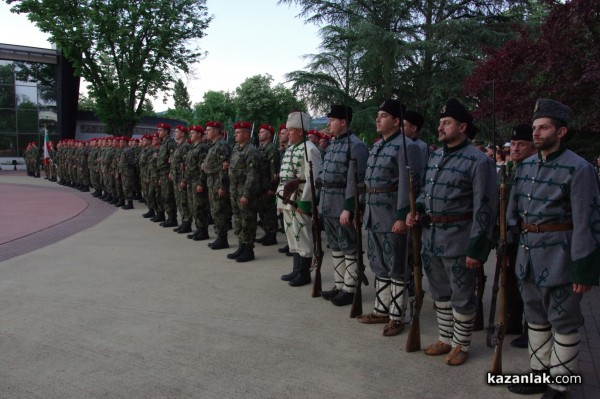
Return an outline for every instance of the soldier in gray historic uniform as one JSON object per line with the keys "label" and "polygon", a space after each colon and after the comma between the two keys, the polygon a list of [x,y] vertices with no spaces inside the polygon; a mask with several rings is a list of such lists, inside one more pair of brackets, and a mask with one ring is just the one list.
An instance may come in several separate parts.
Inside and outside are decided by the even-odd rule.
{"label": "soldier in gray historic uniform", "polygon": [[289,249],[293,256],[293,269],[291,273],[281,276],[282,280],[293,286],[302,286],[311,283],[310,269],[314,250],[312,230],[312,201],[316,198],[311,189],[309,180],[310,174],[309,162],[312,163],[313,175],[315,179],[319,174],[322,162],[320,152],[314,144],[305,138],[305,134],[309,130],[311,121],[307,113],[299,112],[292,112],[288,117],[286,125],[289,135],[289,146],[284,155],[280,172],[280,183],[277,189],[277,207],[283,214],[284,223]]}
{"label": "soldier in gray historic uniform", "polygon": [[183,183],[184,178],[186,154],[191,145],[185,140],[189,129],[185,126],[177,125],[175,131],[175,140],[177,145],[171,157],[169,177],[173,184],[174,188],[174,194],[177,208],[181,217],[181,224],[173,230],[179,234],[191,233],[191,213],[189,207],[187,195],[187,189]]}
{"label": "soldier in gray historic uniform", "polygon": [[255,240],[257,242],[267,246],[278,244],[276,238],[278,226],[275,191],[279,182],[279,173],[281,161],[280,155],[275,143],[273,143],[274,128],[266,123],[260,126],[258,135],[259,139],[259,150],[261,158],[260,167],[260,194],[257,205],[259,215],[265,235]]}
{"label": "soldier in gray historic uniform", "polygon": [[[579,329],[585,324],[579,305],[583,294],[599,284],[600,264],[600,230],[594,227],[600,225],[600,193],[597,176],[591,164],[566,148],[563,143],[571,121],[571,110],[562,103],[548,99],[538,99],[533,114],[533,141],[539,152],[524,160],[516,167],[514,182],[507,210],[508,225],[520,228],[519,246],[515,266],[517,277],[520,281],[526,321],[528,325],[530,360],[532,371],[539,373],[548,373],[553,377],[561,375],[567,376],[578,373]],[[568,385],[545,384],[509,384],[511,392],[526,394],[546,392],[542,398],[565,398]]]}
{"label": "soldier in gray historic uniform", "polygon": [[[461,365],[467,360],[478,302],[475,293],[475,284],[477,269],[482,267],[495,243],[494,234],[498,205],[497,175],[494,162],[470,143],[476,131],[470,114],[458,100],[451,98],[441,111],[437,137],[444,146],[431,154],[427,167],[423,190],[417,199],[417,206],[422,213],[420,217],[423,226],[422,235],[422,264],[428,279],[438,320],[439,341],[425,348],[425,354],[432,356],[446,354],[444,360],[447,365]],[[413,226],[420,216],[413,218],[409,215],[407,221],[409,226]]]}
{"label": "soldier in gray historic uniform", "polygon": [[207,186],[209,198],[211,214],[214,221],[214,227],[217,234],[216,240],[208,244],[210,248],[215,250],[227,248],[229,247],[227,236],[231,219],[231,205],[229,195],[229,180],[228,171],[231,154],[231,149],[227,143],[223,138],[222,131],[222,126],[221,122],[211,121],[206,124],[206,135],[211,144],[203,163],[202,168],[207,177]]}
{"label": "soldier in gray historic uniform", "polygon": [[424,117],[416,111],[411,110],[407,110],[404,115],[403,124],[403,129],[405,136],[413,141],[419,148],[421,156],[422,161],[422,165],[425,167],[427,164],[429,156],[429,147],[426,142],[425,142],[419,138],[422,127],[424,123]]}
{"label": "soldier in gray historic uniform", "polygon": [[356,231],[352,222],[352,218],[355,207],[355,196],[360,194],[355,192],[355,176],[354,163],[350,160],[356,160],[359,182],[362,183],[365,174],[368,149],[366,145],[353,133],[349,129],[353,113],[352,108],[341,105],[333,105],[331,111],[327,114],[329,131],[337,138],[325,151],[322,168],[317,180],[317,185],[321,187],[319,207],[320,214],[324,224],[328,244],[332,252],[334,284],[333,289],[320,293],[323,298],[331,301],[334,305],[341,306],[351,304],[353,300],[357,282],[357,242]]}
{"label": "soldier in gray historic uniform", "polygon": [[368,246],[367,253],[371,269],[375,275],[376,298],[372,312],[358,317],[358,321],[365,324],[386,323],[383,332],[383,336],[391,336],[400,334],[404,328],[403,321],[405,314],[405,290],[407,279],[411,275],[404,261],[406,257],[406,231],[405,218],[409,208],[409,180],[408,165],[415,172],[417,185],[420,180],[419,173],[423,168],[417,146],[410,140],[405,138],[401,131],[404,107],[398,100],[388,99],[379,108],[376,121],[377,131],[383,138],[372,146],[368,157],[365,177],[366,201],[364,225],[368,233]]}
{"label": "soldier in gray historic uniform", "polygon": [[257,213],[260,190],[260,155],[257,149],[250,143],[252,125],[248,122],[236,122],[234,126],[236,144],[233,148],[228,171],[229,175],[231,206],[234,218],[234,232],[238,238],[239,242],[237,250],[227,255],[228,259],[234,259],[238,262],[247,262],[255,258],[253,249],[257,225]]}

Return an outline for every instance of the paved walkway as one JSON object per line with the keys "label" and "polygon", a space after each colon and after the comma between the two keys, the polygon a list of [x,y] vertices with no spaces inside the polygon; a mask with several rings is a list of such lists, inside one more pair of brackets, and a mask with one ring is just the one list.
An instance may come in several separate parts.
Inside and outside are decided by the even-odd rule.
{"label": "paved walkway", "polygon": [[[0,182],[0,398],[424,398],[520,398],[501,386],[491,387],[485,384],[485,372],[489,369],[492,353],[485,345],[485,332],[474,333],[471,358],[464,366],[454,368],[444,365],[441,359],[404,351],[405,334],[389,338],[381,336],[382,325],[365,326],[348,317],[349,308],[337,308],[319,298],[310,298],[310,287],[292,288],[279,280],[279,276],[291,269],[291,259],[277,254],[274,247],[256,247],[257,260],[243,265],[225,259],[226,251],[211,251],[204,242],[194,242],[141,218],[145,206],[137,203],[134,211],[119,210],[84,193],[15,172],[1,172]],[[600,293],[596,287],[582,301],[587,323],[583,331],[580,363],[585,384],[572,390],[570,398],[597,399],[600,395]],[[527,372],[527,351],[510,347],[508,336],[503,357],[505,372]],[[422,341],[424,345],[437,339],[430,297],[425,300],[422,315]],[[363,309],[368,312],[373,302],[372,285],[363,289]],[[323,287],[332,285],[327,253],[323,270]],[[487,262],[487,275],[493,275],[493,262]]]}

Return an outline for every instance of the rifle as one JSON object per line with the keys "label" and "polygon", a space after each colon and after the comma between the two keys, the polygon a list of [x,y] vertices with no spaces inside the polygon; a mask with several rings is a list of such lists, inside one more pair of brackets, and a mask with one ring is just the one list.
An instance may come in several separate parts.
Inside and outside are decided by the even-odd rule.
{"label": "rifle", "polygon": [[476,286],[475,288],[478,301],[478,307],[477,312],[475,318],[473,331],[480,331],[484,329],[483,301],[483,298],[487,277],[484,270],[483,263],[478,269],[478,274],[476,280]]}
{"label": "rifle", "polygon": [[[499,190],[499,209],[500,239],[497,248],[497,260],[496,273],[499,275],[498,286],[493,288],[498,291],[499,307],[497,317],[493,326],[488,327],[488,346],[494,348],[491,373],[498,374],[502,374],[502,348],[507,326],[506,291],[505,287],[508,259],[508,255],[506,247],[506,196],[505,169],[504,164],[501,168],[501,182]],[[493,311],[495,311],[495,301]]]}
{"label": "rifle", "polygon": [[[420,252],[421,252],[421,225],[417,224],[410,229],[412,249],[413,265],[413,274],[415,294],[414,305],[414,312],[411,325],[408,334],[406,344],[406,352],[413,352],[421,349],[420,330],[420,312],[422,307],[424,295],[422,284],[422,268]],[[414,173],[409,168],[409,198],[411,215],[414,217],[416,213],[416,202],[414,186]]]}
{"label": "rifle", "polygon": [[362,230],[362,213],[360,205],[360,196],[361,190],[359,184],[358,164],[356,158],[352,158],[354,177],[355,189],[353,222],[357,237],[357,249],[356,256],[357,268],[356,272],[357,278],[357,285],[350,312],[350,317],[355,318],[362,314],[362,292],[361,285],[369,286],[369,283],[364,273],[365,271],[365,267],[363,259]]}

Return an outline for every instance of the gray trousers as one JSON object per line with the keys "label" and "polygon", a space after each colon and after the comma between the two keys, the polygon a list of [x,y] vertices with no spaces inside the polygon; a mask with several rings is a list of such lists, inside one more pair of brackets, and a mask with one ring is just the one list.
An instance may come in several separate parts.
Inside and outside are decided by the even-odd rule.
{"label": "gray trousers", "polygon": [[435,301],[442,302],[450,301],[453,309],[457,312],[464,315],[470,315],[476,313],[478,306],[477,298],[475,292],[476,270],[466,268],[466,257],[441,257],[435,256],[424,248],[422,254],[422,259],[423,267],[427,276],[432,296]]}
{"label": "gray trousers", "polygon": [[371,270],[376,276],[398,280],[404,280],[405,274],[410,276],[410,272],[407,273],[404,267],[406,246],[406,236],[389,232],[385,233],[378,233],[368,230],[368,237],[367,254]]}
{"label": "gray trousers", "polygon": [[354,226],[344,226],[340,224],[339,217],[331,217],[326,216],[322,217],[329,247],[333,251],[338,251],[342,252],[346,255],[350,255],[355,253],[357,249],[357,243],[356,232]]}

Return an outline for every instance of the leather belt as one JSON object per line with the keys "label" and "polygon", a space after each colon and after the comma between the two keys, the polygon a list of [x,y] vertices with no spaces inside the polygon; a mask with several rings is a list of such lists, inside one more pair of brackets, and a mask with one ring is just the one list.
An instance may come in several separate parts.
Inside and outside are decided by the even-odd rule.
{"label": "leather belt", "polygon": [[466,214],[452,215],[433,215],[427,214],[422,217],[422,224],[425,226],[429,226],[433,224],[447,224],[462,221],[472,220],[472,213],[464,213]]}
{"label": "leather belt", "polygon": [[522,232],[529,233],[555,232],[562,231],[566,231],[573,230],[573,223],[553,224],[533,224],[521,223],[520,225]]}
{"label": "leather belt", "polygon": [[[284,184],[290,181],[295,180],[297,179],[290,179],[288,180],[281,180],[280,183]],[[300,184],[305,183],[306,183],[306,180],[298,179]]]}
{"label": "leather belt", "polygon": [[320,185],[324,188],[346,188],[346,183],[332,183],[324,182]]}
{"label": "leather belt", "polygon": [[395,192],[398,190],[398,186],[393,186],[391,187],[372,188],[368,187],[366,189],[366,193],[371,194],[382,193],[386,193]]}

